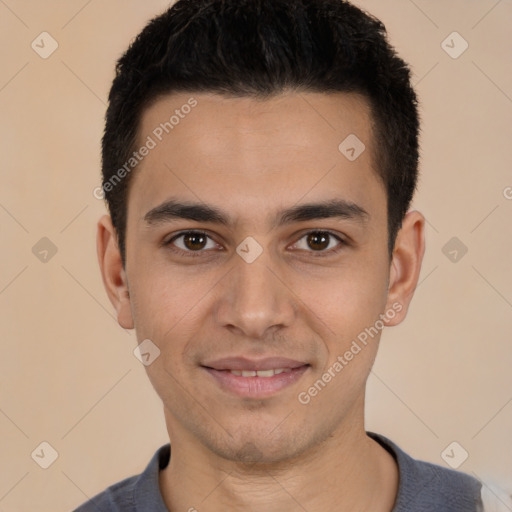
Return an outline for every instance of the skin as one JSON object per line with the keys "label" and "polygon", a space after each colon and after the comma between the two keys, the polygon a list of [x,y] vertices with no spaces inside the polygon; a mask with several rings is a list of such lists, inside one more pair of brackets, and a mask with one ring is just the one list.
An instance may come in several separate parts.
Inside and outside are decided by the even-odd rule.
{"label": "skin", "polygon": [[[271,99],[228,98],[213,94],[173,94],[162,97],[144,112],[140,128],[140,143],[193,96],[199,103],[140,163],[132,177],[128,200],[126,269],[122,265],[115,232],[108,214],[98,221],[98,256],[105,286],[122,328],[135,329],[139,343],[148,338],[159,347],[161,354],[145,371],[162,401],[172,450],[169,466],[160,472],[160,487],[168,510],[233,511],[332,510],[390,512],[398,490],[398,471],[392,456],[364,432],[365,385],[378,349],[380,332],[305,406],[296,397],[315,383],[350,347],[354,338],[399,303],[402,310],[383,323],[390,327],[404,320],[418,280],[424,251],[424,217],[417,211],[407,212],[390,261],[387,249],[386,191],[373,167],[373,150],[368,103],[357,94],[286,93]],[[310,364],[308,370],[292,385],[264,399],[242,398],[221,389],[200,363],[232,355],[251,357],[282,356]],[[369,213],[365,221],[342,218],[313,219],[276,227],[271,224],[278,211],[295,205],[338,198],[356,203]],[[171,198],[214,205],[233,217],[233,224],[225,226],[210,222],[177,219],[148,224],[144,219],[147,212]],[[173,246],[189,253],[177,254],[162,243],[186,229],[203,230],[211,237],[201,245],[179,237]],[[338,146],[351,132],[364,142],[366,150],[352,163],[338,150]],[[264,251],[254,262],[248,263],[235,252],[238,245],[251,235]],[[328,231],[347,241],[346,245],[331,237],[322,247],[308,242],[307,232]]]}

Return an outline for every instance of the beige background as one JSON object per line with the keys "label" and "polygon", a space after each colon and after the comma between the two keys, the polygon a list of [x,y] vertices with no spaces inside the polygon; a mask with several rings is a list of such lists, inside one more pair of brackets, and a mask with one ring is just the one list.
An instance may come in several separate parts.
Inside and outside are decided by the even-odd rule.
{"label": "beige background", "polygon": [[[168,441],[162,407],[133,351],[137,338],[119,328],[101,282],[95,253],[95,223],[105,208],[91,193],[100,183],[100,144],[106,100],[117,58],[147,21],[166,7],[167,1],[100,0],[44,1],[0,0],[0,39],[2,55],[0,74],[0,126],[2,182],[0,193],[2,260],[0,271],[1,350],[0,365],[0,512],[68,511],[116,481],[142,471],[157,448]],[[487,484],[496,482],[512,491],[512,273],[511,268],[512,220],[512,103],[511,42],[512,2],[491,0],[361,0],[356,3],[383,20],[398,51],[413,67],[423,120],[420,190],[413,205],[427,216],[427,250],[417,292],[406,322],[383,333],[380,353],[368,383],[367,428],[390,437],[413,456],[446,466],[440,453],[455,440],[470,454],[459,470],[472,474]],[[42,31],[48,31],[60,46],[48,59],[42,59],[30,46]],[[455,60],[440,45],[451,32],[458,31],[470,47]],[[42,469],[30,455],[46,440],[59,454],[49,469]],[[43,263],[31,249],[45,236],[58,248],[56,254]],[[441,250],[455,236],[469,249],[455,264]]]}

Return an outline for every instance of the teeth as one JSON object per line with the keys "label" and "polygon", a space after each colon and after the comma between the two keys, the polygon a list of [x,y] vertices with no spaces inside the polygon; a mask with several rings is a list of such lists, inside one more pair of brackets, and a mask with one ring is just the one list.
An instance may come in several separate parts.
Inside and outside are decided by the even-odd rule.
{"label": "teeth", "polygon": [[273,369],[268,369],[270,370],[265,370],[257,371],[256,374],[259,377],[270,377],[274,375],[275,373]]}
{"label": "teeth", "polygon": [[253,371],[227,370],[231,373],[238,376],[247,377],[271,377],[279,374],[284,372],[287,373],[291,372],[291,368],[281,368],[277,369],[273,369],[265,370]]}

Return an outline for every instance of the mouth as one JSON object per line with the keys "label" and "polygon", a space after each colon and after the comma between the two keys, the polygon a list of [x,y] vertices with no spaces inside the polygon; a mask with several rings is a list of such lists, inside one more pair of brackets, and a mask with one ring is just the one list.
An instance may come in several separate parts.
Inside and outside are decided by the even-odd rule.
{"label": "mouth", "polygon": [[240,397],[260,399],[272,396],[284,389],[298,382],[311,365],[307,363],[283,358],[268,358],[260,360],[249,360],[244,358],[236,357],[214,361],[205,364],[201,367],[212,377],[215,384],[223,391]]}
{"label": "mouth", "polygon": [[257,371],[251,370],[220,370],[229,372],[234,375],[245,377],[259,377],[266,378],[274,376],[284,372],[285,373],[289,373],[293,370],[290,368],[278,368],[280,369],[258,370]]}

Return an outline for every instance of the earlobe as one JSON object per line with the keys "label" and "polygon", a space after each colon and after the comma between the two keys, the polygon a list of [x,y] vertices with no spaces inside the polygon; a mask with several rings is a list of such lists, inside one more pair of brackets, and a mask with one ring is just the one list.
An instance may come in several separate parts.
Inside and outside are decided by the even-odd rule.
{"label": "earlobe", "polygon": [[131,310],[131,306],[126,273],[123,267],[120,251],[118,245],[116,232],[109,215],[105,215],[98,221],[97,230],[97,254],[103,281],[107,294],[112,304],[116,310],[118,323],[125,329],[134,329],[134,324]]}
{"label": "earlobe", "polygon": [[409,211],[403,221],[402,226],[397,235],[390,268],[388,294],[386,306],[386,311],[393,309],[396,313],[392,318],[385,321],[386,325],[390,326],[397,325],[404,320],[417,285],[425,249],[424,231],[425,227],[425,218],[419,211]]}

